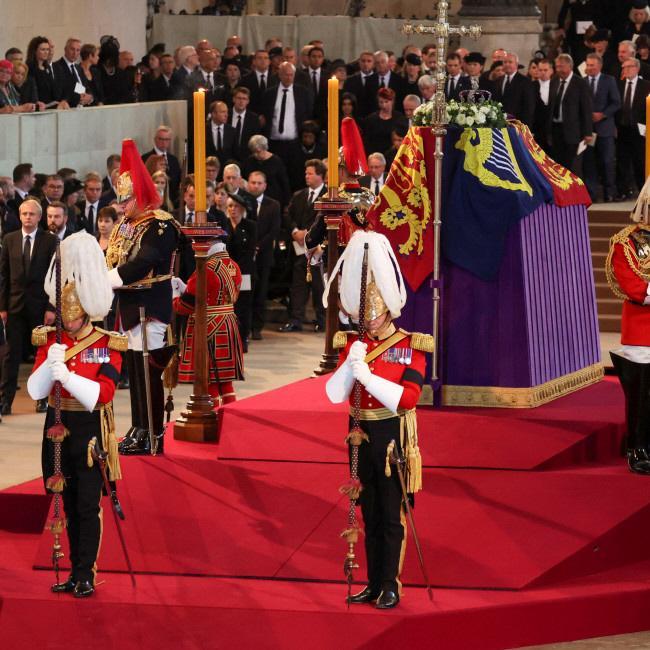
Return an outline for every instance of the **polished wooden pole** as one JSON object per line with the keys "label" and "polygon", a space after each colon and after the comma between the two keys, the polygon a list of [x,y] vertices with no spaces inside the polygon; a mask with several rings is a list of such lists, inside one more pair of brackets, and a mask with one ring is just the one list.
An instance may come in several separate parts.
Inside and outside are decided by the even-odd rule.
{"label": "polished wooden pole", "polygon": [[[316,211],[322,213],[327,225],[328,240],[327,249],[327,268],[328,278],[331,277],[339,256],[338,243],[338,233],[344,214],[353,207],[352,203],[338,196],[338,187],[330,187],[327,195],[315,203]],[[321,376],[334,370],[338,362],[338,354],[333,345],[333,339],[339,325],[338,286],[338,278],[331,283],[329,290],[326,317],[325,348],[318,367],[314,371],[314,375]]]}

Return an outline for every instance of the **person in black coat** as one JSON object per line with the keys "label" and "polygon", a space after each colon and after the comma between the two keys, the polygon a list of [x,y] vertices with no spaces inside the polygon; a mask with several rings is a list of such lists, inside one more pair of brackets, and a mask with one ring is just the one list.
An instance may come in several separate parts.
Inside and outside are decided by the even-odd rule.
{"label": "person in black coat", "polygon": [[535,100],[534,91],[531,80],[518,72],[518,58],[516,54],[510,53],[504,58],[504,78],[493,84],[495,90],[493,99],[502,103],[504,111],[529,126],[533,125],[535,109]]}
{"label": "person in black coat", "polygon": [[235,158],[237,144],[236,131],[228,122],[228,108],[225,102],[221,101],[215,101],[210,106],[210,119],[207,123],[206,128],[206,156],[216,156],[219,160],[222,169],[229,162]]}
{"label": "person in black coat", "polygon": [[311,91],[313,99],[313,114],[311,117],[317,121],[323,129],[327,126],[328,98],[328,80],[329,76],[328,72],[324,66],[324,52],[322,48],[318,46],[312,46],[308,55],[309,65],[305,70],[297,71],[295,79],[296,84],[300,84]]}
{"label": "person in black coat", "polygon": [[619,93],[622,99],[622,105],[616,116],[616,124],[618,132],[617,145],[617,182],[620,200],[630,198],[634,195],[632,179],[636,185],[637,191],[641,189],[645,181],[645,154],[646,98],[650,93],[650,82],[639,77],[640,64],[638,59],[629,59],[623,63],[623,69],[624,79],[619,82]]}
{"label": "person in black coat", "polygon": [[161,124],[156,130],[154,138],[154,148],[142,154],[142,159],[145,163],[147,158],[154,154],[165,156],[166,166],[166,172],[169,179],[169,191],[170,199],[175,207],[178,203],[178,196],[181,179],[181,165],[178,158],[170,151],[173,137],[173,133],[170,127]]}
{"label": "person in black coat", "polygon": [[81,60],[80,66],[82,74],[82,82],[86,89],[86,92],[92,97],[92,101],[88,105],[95,106],[105,104],[105,98],[102,83],[102,75],[97,66],[99,59],[99,50],[95,45],[89,44],[82,45],[80,54]]}
{"label": "person in black coat", "polygon": [[246,202],[241,195],[229,193],[226,209],[227,216],[230,222],[232,233],[227,246],[230,257],[238,264],[242,275],[242,283],[238,299],[235,305],[235,312],[239,321],[240,334],[245,353],[248,349],[248,341],[252,325],[253,289],[255,270],[255,256],[257,244],[257,224],[254,220],[246,218],[247,206]]}
{"label": "person in black coat", "polygon": [[161,74],[149,83],[149,97],[151,101],[166,101],[180,98],[182,88],[178,78],[174,75],[175,65],[173,57],[169,54],[165,53],[160,58],[160,62]]}
{"label": "person in black coat", "polygon": [[380,88],[390,88],[395,94],[395,105],[401,106],[406,93],[403,78],[390,70],[389,63],[389,57],[387,53],[383,51],[378,51],[374,56],[375,71],[372,76],[368,78],[366,83],[367,95],[372,110],[377,110],[379,106],[377,93]]}
{"label": "person in black coat", "polygon": [[81,42],[76,39],[68,39],[64,48],[64,55],[52,64],[53,73],[58,96],[66,101],[70,107],[85,106],[93,103],[94,98],[91,94],[87,92],[85,85],[85,76],[81,66],[76,62],[79,58],[81,49]]}
{"label": "person in black coat", "polygon": [[254,171],[248,177],[248,190],[256,200],[257,208],[256,214],[257,230],[257,240],[255,264],[255,280],[253,296],[252,329],[252,340],[262,340],[261,332],[265,324],[266,304],[268,292],[270,275],[273,264],[275,243],[280,234],[281,222],[281,207],[279,203],[266,195],[267,182],[264,173],[259,171]]}
{"label": "person in black coat", "polygon": [[395,130],[408,129],[408,120],[403,114],[395,110],[395,92],[389,88],[381,88],[378,93],[379,110],[368,116],[361,124],[362,136],[365,150],[368,154],[387,151],[392,146],[391,133]]}
{"label": "person in black coat", "polygon": [[29,78],[33,79],[37,90],[37,96],[38,102],[42,102],[46,108],[67,108],[68,104],[61,97],[55,81],[53,71],[49,61],[50,45],[48,39],[41,36],[37,36],[32,39],[29,44],[27,50],[26,61],[29,71]]}
{"label": "person in black coat", "polygon": [[445,85],[445,97],[447,101],[453,100],[460,101],[460,93],[465,90],[469,90],[471,86],[470,78],[466,76],[462,76],[461,60],[458,54],[452,53],[447,56],[446,63],[447,74],[448,76]]}
{"label": "person in black coat", "polygon": [[250,89],[240,86],[235,91],[233,95],[233,104],[230,116],[230,123],[236,132],[235,156],[239,162],[243,162],[248,156],[250,152],[248,145],[252,136],[261,134],[262,128],[259,115],[248,108],[250,101]]}
{"label": "person in black coat", "polygon": [[593,128],[592,115],[593,111],[591,95],[587,83],[573,71],[573,61],[570,55],[560,54],[556,59],[556,77],[552,79],[549,90],[549,118],[547,124],[547,136],[553,152],[552,157],[557,162],[575,173],[578,172],[577,150],[579,145],[583,140],[587,145],[592,139]]}
{"label": "person in black coat", "polygon": [[531,130],[537,142],[548,155],[552,152],[548,141],[547,126],[550,116],[551,108],[549,104],[550,86],[551,80],[553,76],[553,65],[548,59],[543,59],[538,62],[538,79],[532,82],[535,101],[535,107],[533,123]]}
{"label": "person in black coat", "polygon": [[270,65],[269,53],[265,50],[257,50],[254,55],[252,60],[251,71],[241,78],[240,86],[247,88],[250,92],[250,109],[258,114],[262,112],[263,108],[263,97],[267,90],[276,86],[279,82],[277,75],[271,74],[269,69]]}
{"label": "person in black coat", "polygon": [[[41,204],[33,197],[28,197],[20,204],[19,213],[21,229],[9,233],[4,237],[0,254],[0,318],[4,323],[9,350],[3,361],[0,389],[3,415],[11,414],[12,405],[17,388],[19,365],[23,355],[23,347],[26,335],[39,325],[53,323],[55,314],[48,310],[49,301],[44,288],[45,277],[56,248],[57,237],[38,227],[42,214]],[[37,412],[44,412],[46,405],[42,400],[37,404]]]}
{"label": "person in black coat", "polygon": [[372,52],[366,51],[360,54],[359,59],[359,72],[351,75],[345,80],[343,90],[352,94],[356,97],[357,103],[356,117],[364,118],[374,110],[374,98],[369,97],[367,83],[372,76],[374,71],[374,57]]}
{"label": "person in black coat", "polygon": [[251,154],[246,160],[242,168],[242,175],[247,179],[253,171],[264,172],[266,184],[265,191],[268,197],[272,198],[280,203],[282,209],[288,204],[291,195],[288,175],[286,167],[280,157],[268,151],[268,139],[262,135],[257,135],[252,137],[249,143]]}

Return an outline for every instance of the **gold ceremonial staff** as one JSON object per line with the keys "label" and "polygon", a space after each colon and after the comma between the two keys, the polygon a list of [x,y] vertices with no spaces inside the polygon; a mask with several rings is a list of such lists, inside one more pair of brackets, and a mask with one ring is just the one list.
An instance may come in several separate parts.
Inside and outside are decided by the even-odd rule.
{"label": "gold ceremonial staff", "polygon": [[402,32],[407,35],[416,34],[435,34],[437,45],[436,78],[436,90],[433,100],[433,124],[432,128],[435,138],[435,155],[434,220],[433,219],[434,235],[433,302],[433,327],[434,347],[432,355],[432,385],[434,392],[434,404],[436,389],[441,389],[439,373],[440,305],[440,242],[441,222],[443,146],[447,122],[445,93],[446,73],[446,55],[449,36],[457,34],[475,39],[481,37],[482,29],[479,25],[451,27],[448,21],[449,2],[445,0],[438,0],[437,19],[432,25],[414,25],[407,23],[402,28]]}

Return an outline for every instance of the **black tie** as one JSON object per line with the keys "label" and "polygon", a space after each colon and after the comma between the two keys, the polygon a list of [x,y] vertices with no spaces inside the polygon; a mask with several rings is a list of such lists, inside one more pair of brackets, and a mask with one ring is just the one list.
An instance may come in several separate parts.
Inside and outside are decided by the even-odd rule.
{"label": "black tie", "polygon": [[260,76],[260,88],[263,93],[266,89],[265,73]]}
{"label": "black tie", "polygon": [[221,126],[217,126],[217,143],[216,147],[218,151],[221,151],[223,147],[222,142]]}
{"label": "black tie", "polygon": [[385,87],[384,76],[382,76],[381,75],[380,80],[379,88],[383,88]]}
{"label": "black tie", "polygon": [[314,94],[314,96],[318,96],[318,86],[317,75],[316,71],[312,71],[312,82]]}
{"label": "black tie", "polygon": [[23,252],[23,266],[25,277],[29,274],[30,263],[31,259],[31,235],[27,235],[25,238]]}
{"label": "black tie", "polygon": [[212,73],[208,73],[207,76],[207,83],[208,89],[212,91],[213,90]]}
{"label": "black tie", "polygon": [[309,205],[312,205],[314,200],[314,190],[310,190],[308,200]]}
{"label": "black tie", "polygon": [[278,131],[281,135],[284,131],[284,123],[286,112],[287,97],[288,89],[283,87],[283,96],[282,98],[280,114],[278,127]]}
{"label": "black tie", "polygon": [[595,77],[591,76],[593,77],[590,77],[590,85],[592,96],[595,96],[595,89],[596,91],[595,84]]}
{"label": "black tie", "polygon": [[622,121],[624,125],[631,125],[632,121],[632,81],[628,80],[625,93],[623,110]]}
{"label": "black tie", "polygon": [[93,235],[95,231],[94,214],[94,208],[91,204],[88,210],[88,222],[89,228],[88,232]]}
{"label": "black tie", "polygon": [[375,185],[374,194],[377,195],[380,193],[379,179],[375,179]]}
{"label": "black tie", "polygon": [[191,225],[193,222],[194,212],[190,211],[188,211],[185,222],[186,225]]}
{"label": "black tie", "polygon": [[72,76],[72,77],[76,77],[74,66],[72,63],[70,66],[70,72]]}
{"label": "black tie", "polygon": [[565,84],[565,80],[561,80],[561,81],[555,101],[553,112],[553,119],[560,121],[560,111],[564,92]]}
{"label": "black tie", "polygon": [[456,86],[456,80],[453,78],[451,78],[450,81],[450,85],[449,96],[452,97],[453,97],[455,92]]}
{"label": "black tie", "polygon": [[239,146],[241,144],[242,126],[242,120],[241,115],[238,115],[236,128],[237,134],[237,140]]}
{"label": "black tie", "polygon": [[511,80],[510,76],[508,75],[506,75],[504,84],[503,89],[503,95],[505,95],[509,87]]}

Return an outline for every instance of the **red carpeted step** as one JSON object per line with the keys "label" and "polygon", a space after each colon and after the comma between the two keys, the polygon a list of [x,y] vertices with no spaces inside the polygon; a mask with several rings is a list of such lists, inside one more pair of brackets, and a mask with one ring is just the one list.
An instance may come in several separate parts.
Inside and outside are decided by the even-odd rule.
{"label": "red carpeted step", "polygon": [[[550,469],[587,462],[608,462],[619,456],[623,434],[624,408],[623,395],[615,378],[609,378],[599,383],[535,409],[492,409],[446,408],[439,410],[420,408],[418,414],[421,447],[424,465],[430,467],[470,467],[516,469]],[[221,459],[258,459],[345,463],[347,458],[344,443],[348,422],[346,405],[333,405],[327,400],[324,390],[325,378],[305,380],[228,405],[224,410],[222,432],[218,452]]]}

